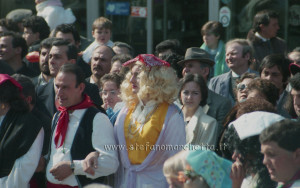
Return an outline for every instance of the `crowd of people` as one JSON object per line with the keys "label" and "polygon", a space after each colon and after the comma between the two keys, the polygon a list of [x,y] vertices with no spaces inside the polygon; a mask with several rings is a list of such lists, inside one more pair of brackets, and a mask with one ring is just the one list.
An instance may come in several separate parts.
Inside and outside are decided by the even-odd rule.
{"label": "crowd of people", "polygon": [[168,39],[156,45],[154,54],[136,54],[130,44],[121,41],[111,42],[113,23],[107,17],[96,18],[92,26],[93,42],[81,36],[74,25],[76,19],[70,9],[65,9],[60,0],[36,0],[37,16],[25,9],[15,10],[0,20],[0,188],[75,188],[79,187],[154,188],[167,187],[254,188],[293,188],[300,187],[300,73],[300,48],[288,51],[285,41],[277,36],[278,27],[278,14],[271,10],[264,10],[256,14],[253,21],[253,27],[245,39],[223,40],[223,25],[216,21],[209,21],[200,29],[204,44],[184,50],[177,39]]}

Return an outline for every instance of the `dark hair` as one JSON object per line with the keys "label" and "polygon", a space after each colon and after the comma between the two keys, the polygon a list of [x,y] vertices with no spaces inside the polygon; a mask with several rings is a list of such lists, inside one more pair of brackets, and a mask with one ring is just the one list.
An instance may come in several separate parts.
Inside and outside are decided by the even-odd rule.
{"label": "dark hair", "polygon": [[258,12],[255,16],[253,21],[253,25],[252,27],[254,32],[258,32],[261,31],[260,24],[262,24],[266,26],[269,25],[270,21],[271,18],[276,19],[280,18],[279,17],[278,13],[274,12],[276,11],[270,10],[265,10]]}
{"label": "dark hair", "polygon": [[263,163],[263,155],[260,151],[260,148],[259,135],[249,137],[242,140],[239,137],[233,125],[227,131],[224,136],[224,137],[228,143],[228,148],[233,154],[234,150],[236,150],[240,153],[242,157],[241,161],[243,165],[247,165],[248,169],[246,169],[246,173],[249,174],[256,174],[258,175],[257,182],[257,187],[275,187],[276,183],[276,182],[272,181],[270,178],[268,171],[266,167]]}
{"label": "dark hair", "polygon": [[294,103],[293,96],[292,97],[291,93],[289,93],[283,107],[284,107],[284,109],[288,112],[292,119],[293,118],[297,118],[298,116],[296,112],[294,107]]}
{"label": "dark hair", "polygon": [[283,77],[283,78],[282,82],[285,83],[284,88],[285,88],[287,83],[286,83],[290,75],[289,68],[290,61],[282,54],[272,54],[263,58],[263,59],[259,68],[259,72],[261,76],[261,74],[263,69],[266,68],[271,68],[275,66],[277,66]]}
{"label": "dark hair", "polygon": [[209,21],[203,25],[201,29],[201,35],[203,36],[207,34],[212,34],[216,36],[216,37],[220,36],[220,39],[223,38],[224,29],[221,23],[217,21]]}
{"label": "dark hair", "polygon": [[199,105],[202,106],[206,105],[206,103],[208,95],[208,89],[206,83],[204,79],[201,75],[195,74],[186,74],[180,81],[179,98],[181,103],[182,103],[181,99],[180,94],[185,84],[189,82],[193,82],[197,83],[200,88],[201,96],[202,99]]}
{"label": "dark hair", "polygon": [[285,119],[280,121],[273,124],[264,130],[263,131],[260,135],[259,140],[260,138],[260,143],[262,144],[273,141],[274,142],[278,144],[278,146],[286,150],[293,152],[299,148],[300,148],[300,144],[299,140],[300,134],[300,123],[287,119]]}
{"label": "dark hair", "polygon": [[33,15],[29,17],[24,19],[23,22],[23,26],[31,29],[33,33],[39,33],[39,37],[41,41],[42,40],[48,37],[49,37],[50,31],[50,29],[47,23],[43,17]]}
{"label": "dark hair", "polygon": [[79,43],[80,41],[80,36],[77,30],[73,24],[60,24],[62,25],[58,25],[55,29],[54,31],[54,35],[55,37],[57,33],[60,32],[64,33],[65,34],[70,33],[72,34],[74,39],[76,43]]}
{"label": "dark hair", "polygon": [[80,84],[85,82],[85,75],[81,68],[78,65],[70,63],[67,63],[63,64],[60,68],[58,73],[70,73],[75,75],[76,77],[76,87]]}
{"label": "dark hair", "polygon": [[42,48],[51,49],[52,45],[52,44],[56,39],[57,41],[57,38],[52,37],[48,38],[47,38],[41,41],[40,46],[40,51]]}
{"label": "dark hair", "polygon": [[293,77],[290,78],[289,82],[291,86],[291,88],[295,89],[296,90],[300,90],[300,73],[295,74]]}
{"label": "dark hair", "polygon": [[269,112],[276,113],[276,109],[274,105],[267,101],[267,100],[259,98],[250,98],[243,102],[239,103],[236,104],[229,112],[225,117],[223,125],[226,127],[229,123],[233,121],[242,115],[248,113],[256,111],[264,111]]}
{"label": "dark hair", "polygon": [[13,20],[5,19],[7,18],[4,18],[0,19],[0,26],[4,27],[9,31],[19,32],[19,29],[17,23],[12,21]]}
{"label": "dark hair", "polygon": [[[175,71],[178,78],[182,78],[182,73],[183,67],[178,64],[177,62],[178,62],[184,59],[184,57],[175,53],[170,53],[172,54],[167,54],[162,56],[161,59],[168,62]],[[202,69],[202,64],[203,64],[205,63],[201,63],[201,67]]]}
{"label": "dark hair", "polygon": [[27,112],[29,111],[29,107],[21,93],[18,88],[9,81],[6,81],[0,85],[0,103],[5,103],[9,104],[11,109],[15,111],[22,112]]}
{"label": "dark hair", "polygon": [[67,49],[67,54],[68,60],[74,59],[77,60],[77,54],[78,56],[77,52],[78,53],[77,49],[75,45],[70,43],[69,41],[62,39],[55,38],[57,39],[52,42],[52,46],[67,46],[68,50]]}
{"label": "dark hair", "polygon": [[20,74],[16,74],[12,75],[12,77],[13,78],[18,82],[19,82],[22,87],[23,87],[22,92],[25,97],[31,96],[32,100],[31,103],[33,106],[36,102],[36,98],[35,87],[31,79],[27,76]]}
{"label": "dark hair", "polygon": [[242,74],[242,76],[238,79],[236,81],[237,84],[240,83],[245,79],[255,79],[259,77],[257,74],[253,73],[245,72],[247,73]]}
{"label": "dark hair", "polygon": [[123,79],[121,76],[115,73],[108,73],[101,77],[100,82],[101,88],[103,88],[104,83],[108,81],[110,81],[114,82],[117,86],[118,90],[119,89]]}
{"label": "dark hair", "polygon": [[156,45],[155,49],[155,53],[157,57],[158,55],[158,54],[163,52],[167,50],[172,50],[170,51],[179,55],[184,56],[184,52],[185,53],[180,44],[179,40],[175,39],[167,39],[169,40],[165,40]]}
{"label": "dark hair", "polygon": [[[227,128],[230,123],[238,118],[244,114],[256,111],[263,111],[267,112],[276,113],[276,108],[272,104],[267,101],[263,99],[257,98],[250,98],[243,102],[239,103],[236,104],[229,112],[226,116],[224,120],[223,126],[225,127],[221,137],[220,138],[220,145],[228,144],[226,138],[224,138],[226,131],[227,133],[228,128]],[[220,149],[222,156],[230,160],[231,160],[232,153],[226,147],[225,151],[224,149]]]}
{"label": "dark hair", "polygon": [[0,35],[0,39],[2,37],[8,37],[8,36],[12,37],[12,47],[14,48],[21,47],[22,50],[21,57],[24,58],[28,52],[28,47],[26,43],[26,41],[20,34],[10,31],[6,32],[5,32]]}
{"label": "dark hair", "polygon": [[112,65],[115,61],[120,61],[121,63],[122,64],[123,64],[131,59],[133,59],[131,58],[133,57],[128,54],[117,54],[112,57],[111,61]]}
{"label": "dark hair", "polygon": [[131,46],[128,44],[124,42],[116,41],[112,47],[112,48],[116,46],[117,47],[123,48],[127,48],[129,52],[129,55],[134,56],[134,51],[132,47],[133,46]]}
{"label": "dark hair", "polygon": [[266,100],[275,106],[276,106],[277,102],[277,101],[279,98],[279,90],[271,81],[259,78],[252,80],[248,85],[247,87],[249,92],[255,90],[256,90],[263,94],[266,98]]}

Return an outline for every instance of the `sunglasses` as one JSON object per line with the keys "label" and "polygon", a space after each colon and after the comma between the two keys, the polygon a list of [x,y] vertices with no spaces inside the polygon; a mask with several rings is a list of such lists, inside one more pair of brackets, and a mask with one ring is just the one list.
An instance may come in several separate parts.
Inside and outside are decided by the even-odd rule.
{"label": "sunglasses", "polygon": [[240,83],[237,85],[237,89],[240,91],[244,91],[243,90],[247,89],[247,85],[242,83]]}

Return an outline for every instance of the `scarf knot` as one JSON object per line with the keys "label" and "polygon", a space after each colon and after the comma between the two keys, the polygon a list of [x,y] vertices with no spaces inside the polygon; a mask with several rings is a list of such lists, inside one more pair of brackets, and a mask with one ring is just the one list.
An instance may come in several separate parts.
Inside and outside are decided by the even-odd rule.
{"label": "scarf knot", "polygon": [[[54,139],[56,147],[57,148],[61,147],[64,142],[68,126],[69,120],[69,112],[67,111],[71,111],[80,109],[84,109],[88,108],[92,106],[95,106],[93,102],[91,101],[90,97],[86,94],[85,93],[83,101],[76,105],[68,107],[65,107],[59,106],[58,109],[60,111],[60,115],[58,121]],[[59,143],[60,138],[61,138],[61,142]]]}

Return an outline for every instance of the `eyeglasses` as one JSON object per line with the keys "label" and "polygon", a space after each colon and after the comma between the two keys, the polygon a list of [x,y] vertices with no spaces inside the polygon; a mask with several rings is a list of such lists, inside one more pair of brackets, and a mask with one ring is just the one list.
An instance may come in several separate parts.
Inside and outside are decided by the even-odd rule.
{"label": "eyeglasses", "polygon": [[243,90],[247,89],[247,85],[242,83],[240,83],[237,85],[237,89],[240,91],[244,91]]}
{"label": "eyeglasses", "polygon": [[104,91],[100,91],[101,96],[103,94],[104,95],[108,95],[108,93],[111,95],[115,96],[116,94],[117,96],[117,90],[112,90],[108,91],[106,90],[102,90]]}

